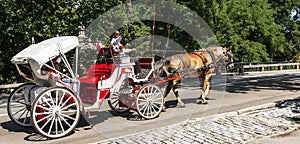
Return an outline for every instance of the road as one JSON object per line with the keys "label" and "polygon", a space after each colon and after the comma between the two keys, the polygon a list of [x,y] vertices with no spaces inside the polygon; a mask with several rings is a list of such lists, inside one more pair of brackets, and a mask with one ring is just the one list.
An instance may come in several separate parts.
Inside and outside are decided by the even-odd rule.
{"label": "road", "polygon": [[209,95],[208,105],[201,105],[196,103],[200,93],[198,80],[192,79],[183,79],[181,85],[180,94],[186,106],[183,108],[176,107],[176,101],[173,92],[169,94],[166,105],[167,105],[166,112],[161,113],[158,118],[150,120],[144,120],[136,116],[136,112],[132,112],[122,115],[118,115],[109,111],[109,108],[106,104],[102,105],[101,109],[90,113],[91,114],[90,118],[83,118],[73,133],[68,136],[62,138],[51,140],[46,139],[37,134],[33,128],[22,128],[11,122],[6,113],[6,106],[7,96],[0,96],[0,121],[1,125],[0,130],[0,143],[34,143],[38,142],[47,143],[88,143],[97,142],[105,139],[117,137],[124,135],[137,133],[143,131],[179,123],[191,118],[196,118],[227,112],[261,104],[278,101],[291,98],[299,97],[300,95],[298,91],[300,88],[300,75],[299,71],[285,71],[287,72],[273,73],[266,73],[230,76],[214,76],[212,83],[212,89]]}

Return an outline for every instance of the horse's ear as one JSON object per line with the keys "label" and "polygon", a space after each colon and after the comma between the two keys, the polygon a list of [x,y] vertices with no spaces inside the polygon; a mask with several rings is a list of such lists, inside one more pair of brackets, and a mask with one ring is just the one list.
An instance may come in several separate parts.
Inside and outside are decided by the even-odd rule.
{"label": "horse's ear", "polygon": [[155,62],[159,61],[160,60],[165,59],[163,57],[156,55],[154,57]]}

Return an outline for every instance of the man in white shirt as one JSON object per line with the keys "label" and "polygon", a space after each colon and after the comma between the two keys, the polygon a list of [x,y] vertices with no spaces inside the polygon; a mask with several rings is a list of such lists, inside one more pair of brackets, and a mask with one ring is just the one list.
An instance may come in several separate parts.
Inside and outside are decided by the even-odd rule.
{"label": "man in white shirt", "polygon": [[115,31],[113,35],[113,38],[112,38],[110,46],[112,47],[115,52],[122,54],[124,54],[124,46],[120,43],[122,39],[122,38],[126,36],[126,34],[122,34],[121,36],[119,31]]}
{"label": "man in white shirt", "polygon": [[[113,38],[112,38],[110,46],[113,50],[114,51],[119,55],[123,56],[126,54],[124,53],[129,54],[131,52],[135,51],[135,49],[125,49],[125,47],[120,43],[122,39],[123,38],[127,35],[125,34],[120,35],[120,32],[119,31],[115,31],[113,35]],[[135,65],[134,67],[136,75],[138,76],[141,70],[140,71],[140,67],[138,59],[133,60],[135,61]]]}

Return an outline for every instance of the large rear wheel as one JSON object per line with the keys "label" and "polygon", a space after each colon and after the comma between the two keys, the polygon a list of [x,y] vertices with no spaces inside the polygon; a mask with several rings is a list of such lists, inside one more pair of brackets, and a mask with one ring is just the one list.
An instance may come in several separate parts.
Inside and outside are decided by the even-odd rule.
{"label": "large rear wheel", "polygon": [[30,118],[30,103],[25,103],[25,97],[29,99],[30,98],[29,91],[31,88],[35,86],[35,84],[33,83],[25,83],[15,88],[13,92],[10,95],[8,99],[7,108],[8,115],[13,122],[23,127],[30,127],[32,126]]}
{"label": "large rear wheel", "polygon": [[52,87],[45,90],[37,96],[32,106],[32,111],[31,115],[33,126],[38,132],[42,135],[49,138],[57,138],[62,137],[70,133],[76,127],[78,122],[80,118],[80,103],[77,97],[71,91],[66,88],[62,87]]}

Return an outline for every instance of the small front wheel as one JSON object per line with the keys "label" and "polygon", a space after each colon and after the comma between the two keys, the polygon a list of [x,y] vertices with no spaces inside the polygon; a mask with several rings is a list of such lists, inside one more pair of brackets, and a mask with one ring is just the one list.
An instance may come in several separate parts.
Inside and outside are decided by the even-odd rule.
{"label": "small front wheel", "polygon": [[117,93],[111,95],[110,100],[108,102],[109,107],[115,112],[118,113],[126,113],[130,111],[130,107],[131,105],[134,100],[130,100],[130,98],[132,94],[133,89],[131,85],[129,83],[129,79],[124,79],[121,84],[120,88]]}
{"label": "small front wheel", "polygon": [[164,102],[163,94],[161,90],[158,86],[150,84],[142,87],[139,91],[136,98],[136,105],[137,111],[139,114],[140,115],[146,119],[151,119],[157,117],[161,112],[163,108],[163,100]]}
{"label": "small front wheel", "polygon": [[32,106],[32,111],[31,116],[34,128],[42,135],[49,138],[57,138],[62,137],[70,133],[76,126],[80,118],[80,104],[78,99],[73,93],[73,92],[66,88],[62,87],[52,87],[45,90],[37,96]]}

